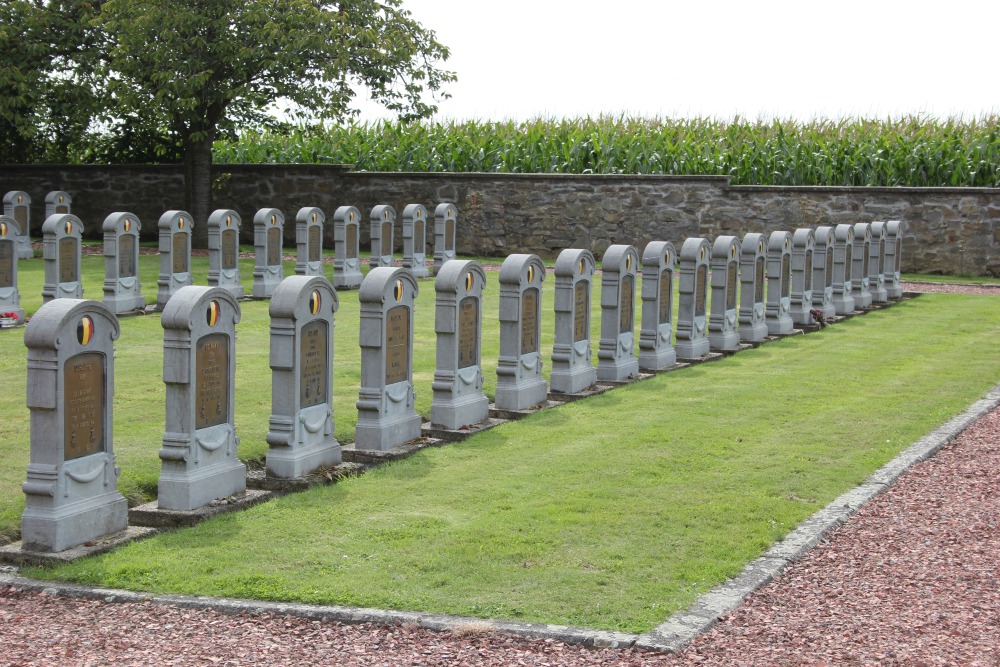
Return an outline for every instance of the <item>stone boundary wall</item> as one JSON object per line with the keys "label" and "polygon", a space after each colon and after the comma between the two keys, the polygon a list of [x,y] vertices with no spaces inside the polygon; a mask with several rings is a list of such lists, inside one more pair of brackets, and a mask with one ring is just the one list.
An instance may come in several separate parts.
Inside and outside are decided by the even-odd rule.
{"label": "stone boundary wall", "polygon": [[[407,203],[422,203],[430,209],[444,200],[456,203],[459,212],[458,249],[461,254],[501,256],[516,252],[533,252],[550,258],[566,247],[587,248],[599,256],[612,243],[632,243],[642,248],[649,240],[667,240],[679,245],[686,237],[757,232],[900,218],[908,224],[902,268],[908,272],[947,273],[1000,276],[1000,189],[732,186],[726,176],[699,177],[612,175],[390,173],[354,172],[342,165],[215,165],[214,207],[234,208],[243,218],[244,243],[252,243],[252,218],[258,208],[279,207],[290,220],[301,206],[319,206],[331,220],[337,206],[354,205],[365,215],[377,204],[392,204],[400,213]],[[129,210],[143,221],[143,239],[155,239],[156,221],[164,210],[183,207],[183,177],[180,165],[0,165],[0,191],[24,190],[32,196],[32,235],[37,237],[43,221],[45,195],[52,190],[66,190],[73,198],[73,211],[84,223],[88,238],[99,238],[102,219],[112,211]],[[294,224],[285,226],[286,249],[294,249]],[[367,255],[368,226],[362,222],[362,254]],[[332,224],[324,244],[332,248]],[[397,244],[401,250],[402,234],[396,233]]]}

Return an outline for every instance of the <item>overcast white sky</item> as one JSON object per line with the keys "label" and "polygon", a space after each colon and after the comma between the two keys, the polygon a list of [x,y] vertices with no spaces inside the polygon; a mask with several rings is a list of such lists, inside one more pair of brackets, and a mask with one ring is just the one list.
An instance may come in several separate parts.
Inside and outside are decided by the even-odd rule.
{"label": "overcast white sky", "polygon": [[[459,80],[448,88],[453,97],[440,103],[439,120],[569,117],[605,114],[693,116],[799,118],[919,114],[970,117],[1000,111],[997,65],[1000,60],[1000,1],[984,0],[925,3],[918,0],[839,0],[834,2],[770,0],[498,0],[403,0],[403,6],[453,52],[445,67],[457,73]],[[381,117],[374,107],[362,103],[362,121]]]}

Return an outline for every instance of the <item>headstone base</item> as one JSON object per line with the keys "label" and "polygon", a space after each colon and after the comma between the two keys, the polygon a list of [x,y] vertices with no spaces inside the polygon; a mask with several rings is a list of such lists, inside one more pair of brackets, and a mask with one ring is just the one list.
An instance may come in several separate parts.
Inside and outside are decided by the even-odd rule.
{"label": "headstone base", "polygon": [[640,350],[638,361],[640,371],[644,371],[651,372],[667,370],[676,365],[677,356],[675,350],[671,348],[655,351],[650,351]]}
{"label": "headstone base", "polygon": [[677,359],[687,361],[696,360],[710,353],[710,344],[708,338],[702,338],[695,341],[681,340],[677,341],[674,347],[677,357]]}
{"label": "headstone base", "polygon": [[332,283],[337,290],[347,289],[348,290],[359,289],[364,276],[359,272],[342,275],[335,272],[332,278]]}
{"label": "headstone base", "polygon": [[422,449],[445,444],[442,440],[420,437],[383,451],[357,449],[354,444],[343,445],[342,450],[344,461],[357,464],[376,466],[388,462],[403,459]]}
{"label": "headstone base", "polygon": [[435,439],[444,442],[459,442],[477,433],[488,430],[503,423],[506,420],[486,416],[482,421],[457,429],[447,429],[441,428],[429,422],[422,424],[422,433],[425,437]]}
{"label": "headstone base", "polygon": [[0,546],[0,561],[20,566],[41,566],[46,567],[73,562],[80,559],[102,554],[131,542],[155,535],[159,531],[147,527],[129,526],[123,530],[59,552],[35,551],[24,548],[22,541]]}
{"label": "headstone base", "polygon": [[158,506],[156,501],[135,507],[129,510],[129,520],[134,525],[155,528],[172,528],[193,526],[210,517],[241,510],[271,499],[274,494],[263,490],[248,490],[224,499],[214,500],[193,510],[168,510]]}
{"label": "headstone base", "polygon": [[415,412],[373,420],[359,418],[356,427],[354,449],[361,450],[386,451],[421,437],[421,416]]}
{"label": "headstone base", "polygon": [[162,471],[158,482],[158,508],[162,510],[187,511],[195,510],[216,500],[238,495],[246,491],[246,466],[238,460],[228,464],[224,463],[216,464],[199,471],[184,472]]}
{"label": "headstone base", "polygon": [[590,388],[597,382],[596,369],[590,365],[580,365],[568,370],[553,368],[550,379],[550,396],[554,393],[577,394]]}
{"label": "headstone base", "polygon": [[103,302],[114,314],[119,315],[146,308],[146,303],[144,296],[140,295],[117,295],[103,298]]}
{"label": "headstone base", "polygon": [[534,405],[521,409],[513,409],[491,406],[489,413],[489,417],[509,421],[518,420],[546,409],[561,405],[563,401],[555,400],[548,400],[547,396],[543,396],[541,401]]}
{"label": "headstone base", "polygon": [[713,352],[717,352],[725,356],[731,356],[739,352],[750,349],[754,349],[760,346],[759,342],[754,343],[741,343],[732,349],[724,350],[713,350]]}
{"label": "headstone base", "polygon": [[718,352],[734,351],[738,349],[740,342],[740,335],[738,330],[724,333],[709,333],[708,337],[710,350]]}
{"label": "headstone base", "polygon": [[794,328],[794,323],[791,317],[786,315],[766,319],[767,335],[782,335],[791,332]]}
{"label": "headstone base", "polygon": [[903,295],[903,291],[901,287],[887,286],[886,290],[888,299],[900,299]]}
{"label": "headstone base", "polygon": [[444,398],[437,396],[432,399],[431,414],[431,428],[439,428],[451,431],[478,424],[486,419],[488,414],[488,398],[481,393],[464,396],[448,396]]}
{"label": "headstone base", "polygon": [[637,359],[629,357],[629,358],[610,360],[600,360],[597,367],[596,372],[597,380],[607,382],[625,382],[638,377],[639,373],[639,365]]}
{"label": "headstone base", "polygon": [[529,380],[503,384],[498,380],[495,390],[495,409],[502,410],[523,411],[545,401],[548,391],[547,382],[541,377],[534,377]]}
{"label": "headstone base", "polygon": [[22,538],[22,549],[27,551],[56,553],[123,531],[128,525],[128,509],[126,499],[114,490],[79,502],[53,507],[33,507],[30,498],[22,516],[21,530]]}
{"label": "headstone base", "polygon": [[740,324],[739,331],[741,342],[746,343],[750,343],[759,342],[765,338],[768,334],[767,326],[765,322],[761,321],[756,324]]}
{"label": "headstone base", "polygon": [[342,462],[341,448],[337,440],[330,442],[318,443],[311,445],[305,445],[299,444],[294,447],[270,448],[266,456],[266,470],[269,477],[284,479],[291,479],[300,478],[310,473],[317,468],[335,466]]}
{"label": "headstone base", "polygon": [[548,399],[555,402],[564,403],[571,402],[587,398],[601,394],[611,389],[611,385],[600,385],[596,383],[578,392],[558,392],[553,390],[549,392]]}
{"label": "headstone base", "polygon": [[836,315],[843,315],[851,313],[855,310],[855,301],[852,296],[835,295],[833,301]]}

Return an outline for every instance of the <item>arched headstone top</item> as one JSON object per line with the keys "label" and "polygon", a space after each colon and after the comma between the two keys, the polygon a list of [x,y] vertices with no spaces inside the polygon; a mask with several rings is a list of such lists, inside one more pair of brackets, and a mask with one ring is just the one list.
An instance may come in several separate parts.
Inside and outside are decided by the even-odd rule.
{"label": "arched headstone top", "polygon": [[390,205],[377,205],[371,210],[370,218],[372,222],[387,222],[394,223],[396,218],[396,210]]}
{"label": "arched headstone top", "polygon": [[827,247],[833,243],[833,227],[827,226],[818,226],[814,232],[815,247]]}
{"label": "arched headstone top", "polygon": [[886,223],[886,233],[894,235],[901,235],[905,230],[905,223],[901,221],[897,220],[891,220]]}
{"label": "arched headstone top", "polygon": [[78,238],[82,237],[83,225],[79,218],[71,214],[55,214],[47,218],[42,227],[43,234],[49,234],[53,235],[57,238],[61,238],[71,236]]}
{"label": "arched headstone top", "polygon": [[665,241],[654,241],[647,243],[642,254],[642,262],[643,266],[657,266],[662,269],[670,269],[672,270],[677,261],[677,254],[672,243]]}
{"label": "arched headstone top", "polygon": [[583,249],[564,249],[557,258],[554,272],[556,276],[575,277],[589,277],[593,275],[596,264],[593,254],[589,250]]}
{"label": "arched headstone top", "polygon": [[30,206],[32,201],[30,196],[27,192],[14,190],[16,191],[10,191],[5,194],[3,201],[5,205],[5,208],[24,206]]}
{"label": "arched headstone top", "polygon": [[851,224],[838,224],[834,229],[834,239],[836,242],[845,243],[853,241],[853,230]]}
{"label": "arched headstone top", "polygon": [[360,224],[361,215],[359,210],[353,206],[339,206],[334,213],[334,221],[357,225]]}
{"label": "arched headstone top", "polygon": [[507,257],[501,266],[498,279],[501,285],[523,286],[532,285],[540,285],[545,278],[546,270],[544,263],[536,254],[512,254]]}
{"label": "arched headstone top", "polygon": [[418,285],[410,270],[402,267],[376,267],[371,269],[363,281],[359,290],[359,301],[370,303],[384,303],[390,300],[400,302],[408,295],[409,300],[415,299],[418,293]]}
{"label": "arched headstone top", "polygon": [[764,235],[760,233],[748,233],[744,235],[741,246],[741,253],[751,259],[764,254],[766,249]]}
{"label": "arched headstone top", "polygon": [[235,210],[229,209],[217,209],[211,213],[207,221],[210,227],[214,226],[221,230],[232,229],[239,231],[242,224],[241,216]]}
{"label": "arched headstone top", "polygon": [[[30,349],[58,350],[65,345],[75,343],[87,348],[94,336],[108,336],[111,341],[117,340],[120,334],[119,320],[104,303],[92,300],[68,298],[52,300],[42,305],[27,324],[24,336],[24,345]],[[78,321],[76,342],[64,340],[64,323]],[[91,322],[89,326],[83,321],[84,316],[90,318]]]}
{"label": "arched headstone top", "polygon": [[712,258],[714,259],[734,261],[738,259],[740,250],[740,243],[737,237],[726,235],[717,237],[712,246]]}
{"label": "arched headstone top", "polygon": [[435,209],[435,216],[446,220],[450,219],[455,221],[457,214],[456,208],[453,204],[445,202],[438,205]]}
{"label": "arched headstone top", "polygon": [[772,232],[768,238],[768,252],[779,252],[783,253],[790,252],[791,248],[791,233],[781,230]]}
{"label": "arched headstone top", "polygon": [[163,213],[159,219],[158,224],[158,229],[168,231],[172,233],[180,232],[187,233],[191,233],[191,229],[193,224],[191,215],[188,212],[180,210],[170,210]]}
{"label": "arched headstone top", "polygon": [[[326,277],[296,275],[285,278],[274,291],[269,304],[269,315],[273,318],[283,317],[296,319],[313,317],[322,312],[335,313],[339,307],[339,299],[333,286]],[[308,300],[302,296],[311,293],[315,293]]]}
{"label": "arched headstone top", "polygon": [[871,223],[855,223],[852,229],[853,239],[857,241],[870,241],[871,237]]}
{"label": "arched headstone top", "polygon": [[610,245],[602,257],[602,270],[623,273],[636,273],[638,266],[638,253],[635,247],[631,245],[621,244]]}
{"label": "arched headstone top", "polygon": [[296,215],[296,222],[312,225],[317,224],[322,225],[325,221],[325,213],[319,207],[301,207]]}
{"label": "arched headstone top", "polygon": [[284,215],[279,209],[273,208],[261,208],[256,213],[254,217],[254,225],[262,225],[266,227],[282,227],[284,223]]}
{"label": "arched headstone top", "polygon": [[[229,305],[233,324],[239,323],[241,316],[241,310],[238,302],[228,290],[220,287],[196,286],[191,285],[182,287],[173,294],[163,309],[161,320],[162,329],[194,330],[196,326],[195,318],[204,318],[213,328],[224,312],[218,307],[219,301]],[[213,301],[216,305],[213,309]]]}
{"label": "arched headstone top", "polygon": [[792,245],[799,248],[810,249],[815,246],[815,233],[813,229],[809,228],[799,228],[792,235]]}
{"label": "arched headstone top", "polygon": [[141,224],[137,216],[130,212],[113,212],[106,217],[102,225],[102,230],[107,233],[126,234],[133,234],[138,235],[141,228]]}
{"label": "arched headstone top", "polygon": [[680,260],[693,261],[699,264],[708,263],[709,259],[710,247],[709,243],[706,239],[698,237],[693,237],[685,240],[680,251]]}
{"label": "arched headstone top", "polygon": [[427,221],[427,210],[422,204],[409,204],[404,207],[403,214],[404,220],[412,221],[421,220]]}
{"label": "arched headstone top", "polygon": [[478,293],[485,287],[486,275],[480,264],[472,260],[451,260],[444,263],[435,280],[434,286],[436,292],[465,293]]}
{"label": "arched headstone top", "polygon": [[876,221],[871,223],[870,224],[871,238],[874,240],[880,240],[886,237],[886,223],[883,221]]}
{"label": "arched headstone top", "polygon": [[17,231],[16,221],[10,216],[4,215],[0,215],[0,239],[10,239],[16,241]]}
{"label": "arched headstone top", "polygon": [[70,213],[72,198],[66,191],[51,191],[46,195],[45,202],[45,207],[47,215],[56,214],[61,214]]}

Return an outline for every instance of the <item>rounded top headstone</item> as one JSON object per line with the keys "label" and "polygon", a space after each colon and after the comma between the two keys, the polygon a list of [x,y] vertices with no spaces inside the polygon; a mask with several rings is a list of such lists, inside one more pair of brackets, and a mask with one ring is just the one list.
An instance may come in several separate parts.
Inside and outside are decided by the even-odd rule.
{"label": "rounded top headstone", "polygon": [[325,215],[321,208],[315,207],[301,207],[297,213],[296,218],[297,223],[316,224],[323,224],[325,221]]}
{"label": "rounded top headstone", "polygon": [[131,233],[138,234],[141,228],[140,220],[131,212],[113,212],[106,217],[102,226],[103,231],[114,233]]}
{"label": "rounded top headstone", "polygon": [[834,240],[841,242],[845,242],[850,241],[853,237],[853,232],[851,224],[843,224],[838,224],[834,229]]}
{"label": "rounded top headstone", "polygon": [[70,195],[64,191],[51,191],[46,196],[45,201],[47,204],[60,205],[65,205],[69,203],[71,199]]}
{"label": "rounded top headstone", "polygon": [[427,216],[426,208],[420,204],[409,204],[404,207],[403,214],[404,219],[410,221],[425,220]]}
{"label": "rounded top headstone", "polygon": [[182,329],[193,330],[200,322],[197,318],[206,318],[209,325],[215,327],[211,310],[212,303],[222,301],[229,305],[233,312],[232,324],[239,323],[241,316],[241,310],[238,302],[229,290],[220,287],[198,286],[189,285],[181,288],[174,293],[167,302],[162,312],[161,325],[163,329]]}
{"label": "rounded top headstone", "polygon": [[473,260],[449,260],[443,264],[435,280],[434,286],[436,292],[448,292],[463,293],[475,292],[477,287],[481,289],[485,287],[486,277],[481,265]]}
{"label": "rounded top headstone", "polygon": [[886,223],[886,230],[887,234],[897,235],[902,234],[905,230],[905,223],[901,221],[897,220],[891,220]]}
{"label": "rounded top headstone", "polygon": [[52,234],[58,236],[70,236],[81,237],[83,229],[83,225],[79,218],[71,214],[53,214],[47,218],[42,227],[43,234]]}
{"label": "rounded top headstone", "polygon": [[269,313],[270,317],[304,318],[329,313],[335,313],[339,307],[339,300],[333,285],[324,276],[314,276],[294,275],[283,279],[275,289],[269,304]]}
{"label": "rounded top headstone", "polygon": [[765,249],[764,235],[760,233],[746,233],[743,238],[741,248],[743,254],[754,256],[763,254]]}
{"label": "rounded top headstone", "polygon": [[159,219],[158,224],[158,228],[163,230],[190,232],[191,228],[193,224],[191,215],[185,211],[179,210],[170,210],[163,213]]}
{"label": "rounded top headstone", "polygon": [[833,227],[829,226],[818,226],[815,230],[814,234],[815,244],[817,246],[821,246],[825,247],[832,243],[833,239]]}
{"label": "rounded top headstone", "polygon": [[397,302],[402,301],[404,296],[416,297],[418,293],[418,285],[409,268],[400,267],[377,267],[370,270],[363,280],[359,290],[359,301],[370,303],[384,303],[391,299]]}
{"label": "rounded top headstone", "polygon": [[217,226],[221,229],[233,228],[239,230],[241,226],[241,218],[237,212],[231,209],[217,209],[209,216],[208,221],[209,225]]}
{"label": "rounded top headstone", "polygon": [[672,268],[676,262],[677,256],[673,244],[667,241],[651,241],[645,246],[642,256],[642,264],[645,266],[651,266],[655,265],[661,268]]}
{"label": "rounded top headstone", "polygon": [[563,249],[557,258],[555,266],[555,276],[572,277],[592,276],[594,272],[596,264],[593,254],[589,250],[583,249]]}
{"label": "rounded top headstone", "polygon": [[792,234],[792,242],[795,247],[804,248],[812,248],[815,243],[815,233],[813,229],[809,228],[799,228]]}
{"label": "rounded top headstone", "polygon": [[358,224],[360,220],[360,212],[356,207],[350,206],[339,206],[334,213],[334,220],[337,222],[343,222],[347,223]]}
{"label": "rounded top headstone", "polygon": [[708,263],[710,248],[709,243],[706,239],[699,237],[693,237],[685,240],[680,253],[681,260],[694,261],[700,263]]}
{"label": "rounded top headstone", "polygon": [[16,191],[10,191],[6,193],[3,200],[5,204],[10,204],[16,206],[31,205],[31,197],[26,192],[14,190]]}
{"label": "rounded top headstone", "polygon": [[716,259],[725,259],[730,260],[735,259],[738,255],[740,245],[737,236],[718,236],[712,246],[712,257]]}
{"label": "rounded top headstone", "polygon": [[871,223],[870,227],[872,239],[880,239],[884,238],[886,231],[886,223],[883,221],[876,221]]}
{"label": "rounded top headstone", "polygon": [[538,256],[533,254],[511,254],[504,260],[499,273],[499,282],[503,284],[520,286],[523,280],[525,285],[529,285],[543,281],[545,277],[546,271],[544,264]]}
{"label": "rounded top headstone", "polygon": [[854,224],[852,228],[853,232],[853,238],[856,240],[870,240],[871,236],[871,224],[869,223],[860,222]]}
{"label": "rounded top headstone", "polygon": [[453,204],[445,202],[438,205],[435,209],[435,216],[447,219],[455,219],[457,212],[456,208]]}
{"label": "rounded top headstone", "polygon": [[638,262],[638,252],[634,246],[625,244],[615,244],[608,247],[602,258],[602,270],[605,271],[623,273],[636,273]]}
{"label": "rounded top headstone", "polygon": [[791,245],[791,232],[779,230],[771,233],[768,239],[768,251],[773,252],[785,252],[790,251]]}
{"label": "rounded top headstone", "polygon": [[284,225],[284,215],[279,209],[273,208],[261,208],[256,213],[254,217],[254,224],[270,227],[279,227]]}
{"label": "rounded top headstone", "polygon": [[389,205],[377,205],[372,209],[370,217],[372,221],[389,222],[394,222],[396,217],[395,209]]}
{"label": "rounded top headstone", "polygon": [[[107,306],[100,302],[92,300],[68,298],[60,298],[44,303],[31,318],[26,327],[24,335],[24,346],[33,349],[58,349],[66,343],[61,337],[65,333],[65,323],[78,325],[72,328],[77,334],[77,343],[86,347],[96,335],[106,334],[113,341],[119,337],[120,331],[118,319]],[[90,318],[89,326],[83,318]]]}

